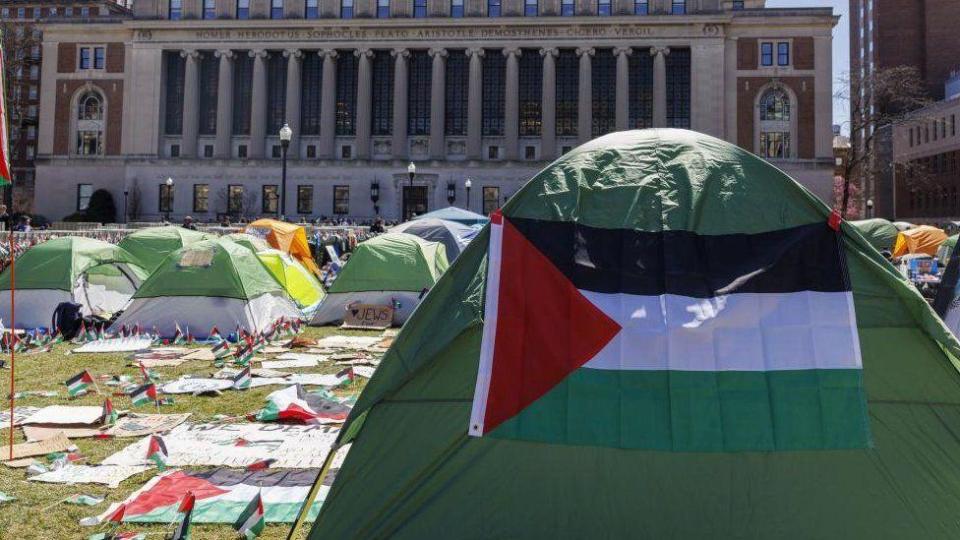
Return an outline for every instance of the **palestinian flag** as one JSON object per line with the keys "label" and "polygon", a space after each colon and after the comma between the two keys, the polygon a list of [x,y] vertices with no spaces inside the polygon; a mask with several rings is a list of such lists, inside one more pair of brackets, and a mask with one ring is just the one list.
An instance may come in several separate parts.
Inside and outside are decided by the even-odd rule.
{"label": "palestinian flag", "polygon": [[180,504],[178,509],[179,521],[170,540],[185,540],[190,538],[190,530],[192,522],[192,516],[196,500],[195,495],[191,492],[187,492]]}
{"label": "palestinian flag", "polygon": [[208,336],[208,340],[218,344],[223,342],[224,340],[217,327],[218,326],[214,326],[211,330]]}
{"label": "palestinian flag", "polygon": [[265,527],[265,513],[261,494],[259,492],[243,511],[233,527],[240,535],[248,540],[259,537]]}
{"label": "palestinian flag", "polygon": [[146,457],[148,461],[154,462],[158,469],[163,470],[166,468],[166,461],[169,456],[166,446],[162,438],[157,435],[151,435],[148,445]]}
{"label": "palestinian flag", "polygon": [[156,403],[158,396],[156,385],[151,382],[138,387],[130,392],[130,396],[132,405],[137,406],[143,405],[151,403]]}
{"label": "palestinian flag", "polygon": [[[10,147],[7,131],[7,109],[5,99],[5,91],[0,91],[0,187],[12,184],[12,177],[9,156],[7,152]],[[0,89],[6,89],[5,79],[4,54],[2,43],[2,32],[0,32]]]}
{"label": "palestinian flag", "polygon": [[85,332],[85,336],[84,338],[85,342],[97,341],[101,337],[94,325],[86,328]]}
{"label": "palestinian flag", "polygon": [[106,425],[111,425],[115,424],[118,418],[118,414],[115,410],[113,406],[112,402],[109,397],[105,399],[103,404],[101,420]]}
{"label": "palestinian flag", "polygon": [[267,469],[271,467],[277,460],[273,458],[269,458],[254,462],[246,466],[245,469],[247,471],[255,471]]}
{"label": "palestinian flag", "polygon": [[159,378],[154,371],[147,369],[142,361],[138,361],[138,365],[141,376],[144,382],[150,382]]}
{"label": "palestinian flag", "polygon": [[[491,220],[484,332],[469,431],[471,435],[565,443],[680,451],[777,450],[861,448],[869,444],[862,386],[861,360],[850,286],[839,235],[826,221],[756,234],[700,234],[684,231],[651,232],[593,227],[575,223],[495,215]],[[571,413],[592,418],[588,429],[570,430]],[[623,415],[624,398],[643,414]]]}
{"label": "palestinian flag", "polygon": [[254,356],[254,352],[249,344],[241,347],[235,354],[235,358],[234,363],[240,366],[249,366],[250,363]]}
{"label": "palestinian flag", "polygon": [[350,407],[329,399],[320,394],[306,392],[302,385],[297,385],[273,392],[267,396],[267,405],[257,413],[256,420],[262,421],[303,424],[343,422],[346,418],[350,411]]}
{"label": "palestinian flag", "polygon": [[64,383],[66,386],[70,397],[76,397],[87,392],[89,386],[95,383],[94,379],[86,369],[80,373],[69,379]]}
{"label": "palestinian flag", "polygon": [[187,340],[178,323],[175,323],[175,331],[173,339],[172,344],[177,345],[181,345],[186,344]]}
{"label": "palestinian flag", "polygon": [[[315,469],[271,469],[251,471],[221,467],[199,471],[169,470],[154,477],[125,501],[126,509],[123,521],[139,523],[170,523],[177,518],[179,503],[188,491],[195,496],[193,523],[238,523],[251,501],[260,494],[263,507],[264,521],[274,523],[293,522],[319,472]],[[318,498],[311,506],[308,518],[311,522],[319,510],[328,490],[328,486],[324,485]],[[106,513],[100,516],[101,522],[110,514]]]}
{"label": "palestinian flag", "polygon": [[245,390],[249,388],[251,384],[251,371],[249,367],[244,367],[233,379],[233,384],[232,388],[238,390]]}
{"label": "palestinian flag", "polygon": [[231,355],[232,353],[231,348],[229,344],[226,340],[219,340],[216,344],[212,349],[215,358],[221,360]]}

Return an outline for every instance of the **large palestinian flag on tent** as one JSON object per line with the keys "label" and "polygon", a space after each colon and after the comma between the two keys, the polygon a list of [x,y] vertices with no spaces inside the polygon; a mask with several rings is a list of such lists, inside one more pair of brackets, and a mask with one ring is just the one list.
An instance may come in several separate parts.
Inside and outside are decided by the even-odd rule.
{"label": "large palestinian flag on tent", "polygon": [[[257,495],[261,496],[265,522],[292,522],[303,504],[308,492],[318,475],[318,470],[264,470],[249,472],[237,469],[215,468],[202,471],[173,470],[163,473],[155,477],[134,493],[124,502],[126,506],[122,521],[146,523],[170,523],[177,519],[180,505],[187,493],[193,493],[195,500],[191,521],[195,523],[235,523]],[[324,485],[321,494],[313,504],[307,518],[311,521],[319,511],[327,490]],[[109,509],[101,518],[110,515]]]}
{"label": "large palestinian flag on tent", "polygon": [[776,167],[724,141],[682,130],[644,130],[604,136],[566,154],[519,190],[436,284],[403,329],[348,416],[339,443],[353,442],[310,538],[431,537],[521,538],[956,538],[960,532],[960,372],[960,347],[922,298],[863,238],[831,215],[830,209]]}

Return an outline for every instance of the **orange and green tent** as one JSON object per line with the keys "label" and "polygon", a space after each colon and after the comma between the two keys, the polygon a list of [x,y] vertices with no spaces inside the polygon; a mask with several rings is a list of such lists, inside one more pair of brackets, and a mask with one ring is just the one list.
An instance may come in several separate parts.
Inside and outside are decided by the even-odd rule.
{"label": "orange and green tent", "polygon": [[320,275],[320,270],[313,259],[307,239],[304,227],[276,220],[264,218],[254,221],[247,226],[244,232],[264,239],[274,248],[287,253],[301,262],[305,267],[318,276]]}

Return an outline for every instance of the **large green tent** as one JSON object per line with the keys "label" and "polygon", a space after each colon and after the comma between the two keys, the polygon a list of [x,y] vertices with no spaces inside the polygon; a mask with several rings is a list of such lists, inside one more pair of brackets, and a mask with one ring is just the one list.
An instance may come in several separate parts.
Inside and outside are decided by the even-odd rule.
{"label": "large green tent", "polygon": [[892,251],[897,235],[899,232],[896,226],[888,220],[881,218],[873,218],[849,222],[850,225],[863,235],[865,239],[879,251]]}
{"label": "large green tent", "polygon": [[960,534],[960,346],[918,294],[849,224],[840,222],[823,203],[780,170],[728,142],[682,130],[642,130],[603,136],[568,153],[538,174],[518,192],[440,280],[402,330],[352,410],[337,443],[352,443],[309,538],[957,538]]}
{"label": "large green tent", "polygon": [[135,256],[148,271],[153,272],[169,254],[187,245],[212,238],[209,235],[196,231],[177,226],[163,226],[140,229],[123,238],[119,245]]}
{"label": "large green tent", "polygon": [[280,318],[300,318],[302,314],[278,282],[250,249],[223,237],[192,243],[168,255],[137,291],[130,306],[114,324],[116,328],[138,326],[148,329],[156,328],[162,336],[173,336],[178,326],[184,333],[189,328],[193,336],[204,337],[214,327],[225,333],[239,327],[253,333],[263,330]]}
{"label": "large green tent", "polygon": [[[96,314],[108,318],[125,306],[147,273],[139,264],[139,260],[122,248],[103,241],[81,237],[61,237],[46,241],[30,248],[17,258],[15,272],[16,324],[18,328],[49,327],[57,305],[63,302],[79,303],[85,315]],[[10,323],[10,294],[0,294],[0,318],[6,326]],[[11,288],[11,273],[8,267],[0,276],[0,290],[7,291]]]}
{"label": "large green tent", "polygon": [[395,322],[402,324],[419,302],[423,292],[430,289],[447,269],[448,261],[443,244],[424,240],[414,235],[403,233],[388,233],[377,236],[359,244],[332,285],[313,318],[311,324],[330,324],[342,320],[347,306],[356,303],[395,306]]}

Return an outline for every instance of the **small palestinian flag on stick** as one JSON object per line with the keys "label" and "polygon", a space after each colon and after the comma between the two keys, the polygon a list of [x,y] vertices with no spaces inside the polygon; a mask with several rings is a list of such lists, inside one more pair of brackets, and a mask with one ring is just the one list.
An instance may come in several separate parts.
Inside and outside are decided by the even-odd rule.
{"label": "small palestinian flag on stick", "polygon": [[219,343],[225,340],[220,333],[218,327],[214,326],[211,330],[208,336],[208,341],[211,341],[215,343]]}
{"label": "small palestinian flag on stick", "polygon": [[169,455],[164,442],[161,437],[155,435],[151,435],[148,445],[146,460],[154,462],[158,469],[162,471],[166,469],[166,461]]}
{"label": "small palestinian flag on stick", "polygon": [[187,540],[190,536],[190,528],[195,501],[195,497],[192,492],[187,492],[179,507],[178,512],[181,518],[170,540]]}
{"label": "small palestinian flag on stick", "polygon": [[175,329],[174,338],[172,343],[175,345],[182,345],[186,343],[186,340],[182,331],[178,323],[175,323]]}
{"label": "small palestinian flag on stick", "polygon": [[130,393],[131,401],[134,406],[138,406],[150,403],[156,403],[158,396],[156,385],[151,382],[147,383],[135,389]]}
{"label": "small palestinian flag on stick", "polygon": [[265,527],[265,514],[262,499],[259,490],[256,495],[242,512],[234,526],[239,535],[247,540],[251,540],[260,536]]}
{"label": "small palestinian flag on stick", "polygon": [[118,418],[118,415],[113,406],[112,402],[109,397],[105,399],[103,406],[101,419],[104,425],[111,425],[115,424]]}
{"label": "small palestinian flag on stick", "polygon": [[76,397],[85,393],[86,393],[89,386],[95,384],[95,382],[93,378],[87,370],[85,370],[69,379],[65,383],[70,397]]}
{"label": "small palestinian flag on stick", "polygon": [[233,379],[233,389],[240,390],[245,390],[249,388],[251,384],[251,371],[249,365],[239,372]]}
{"label": "small palestinian flag on stick", "polygon": [[220,340],[212,349],[215,358],[221,360],[231,355],[232,354],[230,344],[225,340]]}
{"label": "small palestinian flag on stick", "polygon": [[235,364],[241,366],[248,366],[250,363],[254,356],[254,351],[250,345],[246,345],[237,351],[235,360]]}
{"label": "small palestinian flag on stick", "polygon": [[147,383],[154,381],[158,378],[156,374],[152,371],[146,368],[142,361],[138,361],[138,366],[142,377],[144,382]]}

